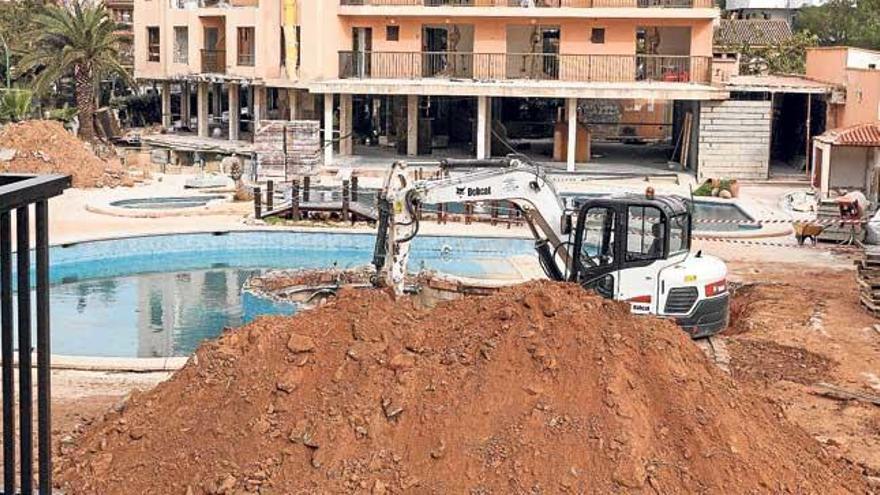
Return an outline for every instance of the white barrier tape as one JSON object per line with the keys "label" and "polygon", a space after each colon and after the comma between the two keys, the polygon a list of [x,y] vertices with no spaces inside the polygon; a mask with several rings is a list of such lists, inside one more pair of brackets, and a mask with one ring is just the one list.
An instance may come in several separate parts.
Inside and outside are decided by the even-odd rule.
{"label": "white barrier tape", "polygon": [[809,249],[846,251],[857,250],[861,250],[858,246],[851,244],[846,245],[840,244],[816,244],[806,243],[802,245],[788,243],[735,238],[729,238],[706,236],[694,235],[691,239],[703,241],[725,243],[750,246],[760,246],[786,248]]}

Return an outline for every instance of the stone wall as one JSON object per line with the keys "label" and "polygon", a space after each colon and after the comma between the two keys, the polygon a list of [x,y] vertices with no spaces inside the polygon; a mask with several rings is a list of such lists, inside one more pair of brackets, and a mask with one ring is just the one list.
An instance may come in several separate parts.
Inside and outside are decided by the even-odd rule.
{"label": "stone wall", "polygon": [[708,178],[761,180],[768,178],[772,119],[771,101],[751,101],[727,100],[702,102],[699,125],[699,152],[698,179],[703,180]]}

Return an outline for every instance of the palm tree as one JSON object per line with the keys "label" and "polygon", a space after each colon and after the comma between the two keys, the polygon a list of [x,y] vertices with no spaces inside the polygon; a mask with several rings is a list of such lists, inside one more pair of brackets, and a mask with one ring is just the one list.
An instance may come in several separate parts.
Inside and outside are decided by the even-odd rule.
{"label": "palm tree", "polygon": [[87,0],[76,0],[65,6],[49,5],[35,20],[35,31],[31,45],[19,63],[18,71],[36,73],[32,88],[39,94],[44,94],[62,78],[72,74],[76,104],[79,113],[80,137],[91,142],[95,138],[94,115],[96,108],[96,93],[101,77],[117,74],[129,82],[131,78],[120,63],[120,48],[123,42],[118,32],[119,27],[103,4]]}

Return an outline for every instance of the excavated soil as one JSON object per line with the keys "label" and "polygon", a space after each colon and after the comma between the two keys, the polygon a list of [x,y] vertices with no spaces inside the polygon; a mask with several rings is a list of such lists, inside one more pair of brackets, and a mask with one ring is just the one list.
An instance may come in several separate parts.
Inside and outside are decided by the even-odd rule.
{"label": "excavated soil", "polygon": [[669,322],[631,316],[625,305],[599,299],[575,286],[538,282],[507,289],[489,297],[459,299],[426,310],[378,291],[347,291],[326,305],[293,317],[263,318],[202,346],[183,369],[148,393],[139,394],[86,429],[58,461],[56,481],[65,493],[131,494],[332,493],[864,493],[866,488],[850,466],[828,455],[820,444],[782,418],[781,408],[751,392],[751,382],[739,385],[713,365],[682,331]]}
{"label": "excavated soil", "polygon": [[748,284],[736,290],[731,306],[730,325],[724,333],[729,336],[744,333],[767,333],[767,329],[776,328],[782,323],[794,328],[805,327],[809,324],[813,309],[817,307],[821,299],[813,290],[786,283],[758,283]]}
{"label": "excavated soil", "polygon": [[46,120],[34,120],[9,124],[0,128],[0,149],[13,149],[15,153],[11,161],[0,161],[0,172],[31,173],[51,173],[68,174],[72,176],[73,186],[82,188],[127,185],[132,185],[116,159],[105,160],[96,155],[90,146],[77,138],[65,129],[60,122]]}

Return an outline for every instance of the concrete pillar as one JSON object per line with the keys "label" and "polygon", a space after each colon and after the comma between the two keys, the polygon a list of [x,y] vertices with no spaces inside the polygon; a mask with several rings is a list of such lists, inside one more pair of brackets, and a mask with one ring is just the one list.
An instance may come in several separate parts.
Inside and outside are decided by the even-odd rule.
{"label": "concrete pillar", "polygon": [[340,115],[339,119],[340,133],[340,155],[344,155],[348,156],[353,154],[353,139],[352,135],[353,129],[353,99],[351,94],[340,94]]}
{"label": "concrete pillar", "polygon": [[407,95],[407,156],[418,156],[418,115],[419,95]]}
{"label": "concrete pillar", "polygon": [[301,118],[300,114],[301,114],[300,110],[299,93],[296,89],[288,89],[287,92],[288,97],[289,113],[289,120],[293,121]]}
{"label": "concrete pillar", "polygon": [[212,85],[212,109],[211,113],[215,121],[220,122],[222,115],[222,84],[216,83]]}
{"label": "concrete pillar", "polygon": [[235,82],[229,82],[228,87],[229,117],[229,125],[228,138],[232,141],[239,140],[240,122],[240,85]]}
{"label": "concrete pillar", "polygon": [[324,165],[327,166],[332,164],[334,159],[333,142],[334,137],[333,133],[334,119],[334,96],[331,92],[324,95]]}
{"label": "concrete pillar", "polygon": [[476,138],[477,150],[477,159],[485,159],[491,157],[491,104],[489,97],[485,96],[478,96],[477,123],[477,134]]}
{"label": "concrete pillar", "polygon": [[199,82],[197,88],[197,118],[198,136],[203,137],[209,137],[209,111],[208,109],[209,87],[207,82]]}
{"label": "concrete pillar", "polygon": [[162,125],[165,128],[171,128],[173,122],[171,108],[171,83],[168,81],[163,81],[161,85],[161,103]]}
{"label": "concrete pillar", "polygon": [[254,127],[255,132],[259,126],[261,121],[265,119],[265,96],[266,88],[263,86],[253,86],[253,102],[255,126]]}
{"label": "concrete pillar", "polygon": [[190,84],[187,82],[182,83],[181,96],[181,120],[183,128],[188,128],[191,121],[191,91]]}
{"label": "concrete pillar", "polygon": [[577,98],[568,98],[566,101],[566,111],[568,118],[567,162],[567,170],[573,173],[576,169],[577,123]]}

